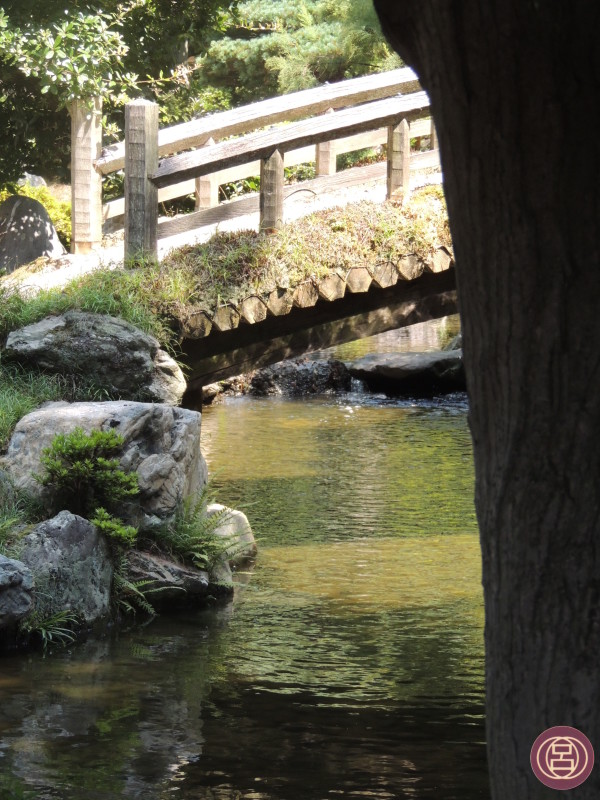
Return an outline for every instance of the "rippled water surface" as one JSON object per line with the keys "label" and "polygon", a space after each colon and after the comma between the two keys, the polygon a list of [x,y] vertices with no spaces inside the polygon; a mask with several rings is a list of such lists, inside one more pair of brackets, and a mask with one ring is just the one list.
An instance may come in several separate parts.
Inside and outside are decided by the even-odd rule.
{"label": "rippled water surface", "polygon": [[145,799],[322,800],[333,798],[434,798],[438,800],[487,800],[482,697],[482,606],[479,553],[472,501],[472,467],[464,397],[416,405],[353,394],[342,397],[293,402],[279,399],[233,401],[207,410],[203,419],[204,448],[217,483],[219,499],[246,510],[259,540],[260,555],[252,575],[242,575],[234,604],[174,619],[160,617],[149,626],[50,654],[8,657],[0,663],[0,797],[75,800]]}

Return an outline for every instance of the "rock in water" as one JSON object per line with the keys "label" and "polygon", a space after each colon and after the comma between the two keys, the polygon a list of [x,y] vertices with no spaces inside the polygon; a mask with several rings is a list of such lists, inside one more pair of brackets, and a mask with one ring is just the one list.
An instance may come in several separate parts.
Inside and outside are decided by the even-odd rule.
{"label": "rock in water", "polygon": [[155,609],[171,608],[183,605],[192,605],[200,601],[204,601],[209,593],[209,580],[207,572],[182,565],[158,555],[139,551],[131,551],[128,556],[128,577],[131,582],[147,581],[144,590],[150,591],[148,600]]}
{"label": "rock in water", "polygon": [[108,391],[125,399],[138,399],[178,405],[186,388],[186,382],[178,365],[160,346],[157,340],[124,320],[105,315],[74,311],[70,311],[58,316],[53,316],[9,333],[4,354],[6,358],[33,365],[46,371],[65,374],[86,375]]}
{"label": "rock in water", "polygon": [[373,354],[347,364],[350,374],[363,381],[371,391],[381,392],[391,395],[426,397],[438,394],[465,390],[465,380],[461,349],[447,351],[439,351],[419,353],[405,353]]}
{"label": "rock in water", "polygon": [[88,433],[93,429],[113,430],[123,436],[124,442],[120,465],[126,472],[137,471],[140,490],[139,496],[128,501],[121,509],[130,523],[147,529],[173,516],[185,497],[198,493],[207,480],[207,466],[200,452],[201,415],[197,412],[165,405],[119,401],[80,403],[50,403],[23,417],[16,427],[1,465],[7,472],[17,488],[24,489],[39,497],[46,491],[32,476],[42,472],[40,458],[43,449],[49,447],[55,435],[70,433],[76,426]]}
{"label": "rock in water", "polygon": [[22,540],[21,560],[27,565],[35,577],[36,594],[43,594],[42,600],[44,607],[50,607],[52,613],[68,609],[76,614],[87,624],[94,623],[109,613],[111,587],[113,571],[105,539],[90,522],[67,511],[61,511],[57,516],[40,524]]}
{"label": "rock in water", "polygon": [[41,256],[58,257],[66,253],[47,212],[43,205],[34,199],[19,195],[12,195],[0,204],[0,271],[12,272],[19,267],[32,261]]}
{"label": "rock in water", "polygon": [[31,571],[23,562],[7,558],[0,554],[0,628],[11,627],[30,612],[33,602],[32,592],[33,586],[33,577]]}

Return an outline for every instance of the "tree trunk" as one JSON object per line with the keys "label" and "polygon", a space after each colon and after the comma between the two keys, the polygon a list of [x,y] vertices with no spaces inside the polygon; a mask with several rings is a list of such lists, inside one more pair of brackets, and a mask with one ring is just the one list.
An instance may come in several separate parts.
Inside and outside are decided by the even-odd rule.
{"label": "tree trunk", "polygon": [[[529,762],[530,748],[540,732],[554,725],[571,725],[583,731],[600,751],[600,314],[597,308],[600,298],[600,141],[588,128],[600,85],[600,51],[597,45],[600,4],[578,0],[562,3],[533,0],[374,0],[386,32],[392,44],[417,71],[431,99],[438,132],[456,260],[476,473],[476,504],[481,537],[486,618],[486,693],[488,753],[493,800],[555,797],[533,775]],[[576,792],[578,800],[596,800],[600,795],[599,768]]]}

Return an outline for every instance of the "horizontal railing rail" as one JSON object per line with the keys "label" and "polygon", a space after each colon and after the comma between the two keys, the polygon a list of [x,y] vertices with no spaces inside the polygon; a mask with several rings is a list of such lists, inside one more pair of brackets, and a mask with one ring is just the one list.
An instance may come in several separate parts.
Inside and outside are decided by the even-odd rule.
{"label": "horizontal railing rail", "polygon": [[[394,168],[388,163],[388,193],[408,184],[410,137],[428,137],[435,152],[435,135],[426,94],[420,90],[416,75],[408,67],[301,91],[158,130],[157,106],[146,101],[134,101],[126,107],[126,140],[100,152],[100,104],[92,120],[83,108],[73,129],[73,166],[77,190],[73,195],[73,253],[100,247],[103,223],[109,223],[112,231],[124,216],[126,251],[130,255],[134,248],[156,250],[158,203],[195,194],[196,219],[219,204],[219,186],[261,174],[261,227],[269,229],[280,225],[280,218],[264,212],[270,201],[262,202],[275,190],[281,200],[283,193],[278,186],[285,167],[315,161],[317,179],[336,174],[336,155],[386,144],[390,151],[391,131],[402,118],[409,124],[401,144],[403,167],[397,167],[398,154],[393,156]],[[102,205],[101,176],[125,168],[125,196]],[[267,164],[275,152],[280,156],[270,191],[265,188],[269,182]],[[434,164],[437,152],[427,154],[421,168]],[[418,154],[412,154],[412,168],[418,168]],[[272,212],[277,214],[278,199]],[[232,216],[229,208],[223,214]]]}

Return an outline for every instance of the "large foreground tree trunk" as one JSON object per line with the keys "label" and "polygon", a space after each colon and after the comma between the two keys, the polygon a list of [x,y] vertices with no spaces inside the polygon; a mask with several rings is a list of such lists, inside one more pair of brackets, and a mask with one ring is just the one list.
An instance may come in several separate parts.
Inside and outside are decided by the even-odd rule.
{"label": "large foreground tree trunk", "polygon": [[[493,800],[519,800],[557,796],[538,782],[529,766],[529,753],[536,736],[550,726],[571,725],[585,732],[600,755],[600,141],[590,126],[600,89],[600,3],[584,0],[374,0],[385,30],[393,45],[416,70],[431,98],[440,140],[445,186],[456,255],[476,473],[476,505],[481,535],[486,622],[487,737]],[[600,798],[599,768],[584,784],[566,795],[588,800]]]}

